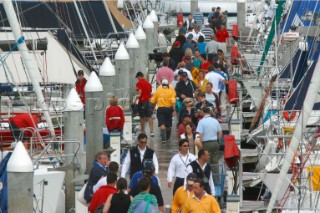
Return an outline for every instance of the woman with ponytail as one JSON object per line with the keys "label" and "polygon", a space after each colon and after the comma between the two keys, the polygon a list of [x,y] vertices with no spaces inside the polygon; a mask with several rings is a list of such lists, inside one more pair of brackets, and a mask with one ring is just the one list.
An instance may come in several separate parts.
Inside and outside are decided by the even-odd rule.
{"label": "woman with ponytail", "polygon": [[118,193],[110,195],[106,201],[103,209],[103,213],[127,213],[128,210],[132,200],[132,198],[131,196],[127,194],[127,185],[128,187],[127,180],[124,178],[119,178],[116,185],[118,190]]}

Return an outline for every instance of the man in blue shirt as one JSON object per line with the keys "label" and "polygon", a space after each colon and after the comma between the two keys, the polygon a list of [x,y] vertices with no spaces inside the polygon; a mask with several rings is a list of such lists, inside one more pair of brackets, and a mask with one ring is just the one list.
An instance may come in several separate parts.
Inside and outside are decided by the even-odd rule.
{"label": "man in blue shirt", "polygon": [[[218,174],[219,174],[219,147],[220,149],[219,141],[222,137],[222,130],[219,122],[214,118],[210,116],[210,108],[208,107],[202,107],[200,113],[201,111],[201,116],[203,117],[199,122],[196,131],[199,135],[199,143],[202,144],[202,147],[210,152],[210,156],[209,163],[214,166],[213,167],[213,174]],[[219,177],[215,175],[213,179],[215,184],[220,184]]]}
{"label": "man in blue shirt", "polygon": [[143,167],[144,166],[143,170],[136,172],[133,176],[128,188],[129,188],[128,191],[129,191],[135,187],[144,176],[143,174],[146,173],[152,173],[153,175],[151,179],[153,183],[160,184],[158,183],[158,179],[154,174],[154,166],[152,161],[150,160],[146,160],[145,159]]}
{"label": "man in blue shirt", "polygon": [[[154,171],[154,166],[150,166],[153,165],[152,162],[148,161],[148,162],[143,165],[145,165],[143,170],[142,171],[143,177],[150,179],[150,189],[149,193],[154,195],[156,197],[158,205],[159,210],[162,212],[163,212],[163,207],[164,203],[162,194],[159,185],[153,181]],[[129,195],[133,196],[134,197],[139,194],[143,190],[140,184],[135,184],[137,185],[136,186],[130,190]],[[141,181],[139,179],[139,181],[138,183]],[[141,180],[143,179],[142,177]]]}
{"label": "man in blue shirt", "polygon": [[192,33],[191,35],[190,33],[187,37],[187,40],[184,44],[182,48],[183,55],[184,55],[187,48],[190,48],[191,49],[193,54],[194,54],[195,50],[194,44],[192,43],[193,37]]}

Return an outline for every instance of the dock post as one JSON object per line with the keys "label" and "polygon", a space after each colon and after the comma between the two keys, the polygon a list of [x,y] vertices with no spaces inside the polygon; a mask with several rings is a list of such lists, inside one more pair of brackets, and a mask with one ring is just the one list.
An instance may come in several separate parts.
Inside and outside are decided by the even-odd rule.
{"label": "dock post", "polygon": [[191,1],[190,2],[190,11],[192,12],[189,12],[193,15],[196,11],[198,7],[198,0],[193,0]]}
{"label": "dock post", "polygon": [[[84,147],[83,141],[84,137],[83,114],[83,105],[74,87],[70,92],[66,100],[64,111],[64,137],[66,141],[64,144],[64,152],[66,156],[64,158],[64,166],[71,165],[75,165],[73,161],[75,152],[78,146],[74,143],[68,143],[68,139],[69,140],[79,141],[80,147],[76,157],[78,158],[78,162],[84,162],[85,159],[83,145]],[[67,169],[65,179],[65,212],[69,212],[75,209],[75,189],[74,182],[69,182],[76,177],[75,176],[74,166],[71,166],[72,169]]]}
{"label": "dock post", "polygon": [[107,108],[105,107],[109,106],[109,98],[114,95],[115,91],[115,70],[114,66],[111,62],[109,57],[107,57],[104,61],[102,65],[99,70],[99,78],[103,87],[103,95],[104,107]]}
{"label": "dock post", "polygon": [[155,11],[153,10],[152,10],[149,15],[154,25],[153,37],[154,41],[154,47],[158,47],[159,46],[158,43],[158,27],[159,25],[158,20],[158,16],[157,16]]}
{"label": "dock post", "polygon": [[[147,54],[153,53],[154,47],[154,36],[153,38],[154,32],[154,25],[150,17],[151,16],[147,16],[144,23],[143,22],[143,27],[145,31],[146,37],[146,50]],[[148,59],[148,54],[147,57]]]}
{"label": "dock post", "polygon": [[240,198],[239,195],[228,195],[227,198],[227,208],[226,212],[231,213],[236,213],[240,212],[240,208],[239,203]]}
{"label": "dock post", "polygon": [[86,116],[86,170],[88,174],[91,170],[93,161],[96,153],[103,150],[103,132],[102,130],[104,125],[105,115],[104,117],[105,112],[105,108],[103,98],[103,87],[100,81],[95,72],[92,72],[85,86],[86,98],[85,112]]}
{"label": "dock post", "polygon": [[120,132],[110,132],[110,147],[114,150],[111,155],[111,161],[117,162],[120,166],[121,149],[121,143]]}
{"label": "dock post", "polygon": [[133,138],[132,133],[132,112],[129,110],[125,110],[124,112],[125,118],[125,122],[123,130],[123,138],[127,141],[132,141]]}
{"label": "dock post", "polygon": [[34,173],[32,160],[30,158],[27,151],[20,140],[16,145],[16,146],[7,164],[8,196],[8,213],[16,213],[33,212],[33,185]]}
{"label": "dock post", "polygon": [[135,36],[139,44],[139,54],[140,58],[139,65],[139,71],[143,72],[143,73],[146,77],[146,70],[148,58],[148,55],[146,53],[146,35],[142,27],[143,26],[139,26],[135,32]]}
{"label": "dock post", "polygon": [[121,43],[115,55],[115,68],[116,72],[115,79],[115,94],[118,98],[119,100],[119,104],[124,108],[122,109],[127,109],[129,108],[131,103],[128,102],[130,94],[130,67],[129,69],[130,61],[129,63],[130,58],[128,53],[123,43]]}
{"label": "dock post", "polygon": [[246,26],[245,22],[246,18],[246,0],[238,0],[237,3],[237,18],[238,28],[240,32],[240,36],[243,36],[246,32]]}
{"label": "dock post", "polygon": [[136,80],[135,76],[136,74],[139,70],[139,62],[141,59],[141,57],[139,55],[139,44],[135,37],[133,33],[130,33],[129,37],[126,44],[126,47],[128,51],[130,59],[130,94],[129,99],[131,104],[132,103],[133,97],[136,93],[135,84]]}

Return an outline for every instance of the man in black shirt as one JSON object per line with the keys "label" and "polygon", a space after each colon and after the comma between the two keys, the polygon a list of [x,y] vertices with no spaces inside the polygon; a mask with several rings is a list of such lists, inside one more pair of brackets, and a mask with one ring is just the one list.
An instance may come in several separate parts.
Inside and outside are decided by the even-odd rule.
{"label": "man in black shirt", "polygon": [[198,153],[198,159],[190,163],[187,168],[187,174],[194,173],[197,175],[197,178],[202,179],[205,185],[205,190],[207,193],[212,195],[215,196],[215,190],[213,181],[211,168],[209,164],[207,163],[209,159],[209,151],[205,149],[201,149]]}
{"label": "man in black shirt", "polygon": [[142,170],[143,168],[143,161],[147,159],[152,160],[155,166],[155,172],[157,175],[158,171],[158,167],[159,167],[157,158],[155,153],[155,151],[146,146],[148,137],[145,133],[140,133],[138,136],[138,145],[130,149],[126,157],[122,166],[121,177],[125,178],[126,174],[130,167],[130,179],[132,178],[135,173]]}
{"label": "man in black shirt", "polygon": [[[143,173],[143,177],[150,179],[150,189],[149,193],[154,195],[157,199],[158,207],[161,212],[163,212],[163,207],[164,203],[160,187],[159,186],[159,185],[153,182],[152,177],[154,174],[154,172],[155,170],[153,165],[149,165],[151,166],[145,166],[142,172]],[[133,188],[129,193],[129,195],[133,196],[133,197],[139,194],[142,190],[139,184]]]}
{"label": "man in black shirt", "polygon": [[176,96],[179,97],[180,102],[182,102],[185,98],[190,97],[188,98],[193,98],[194,94],[194,92],[197,88],[197,87],[194,82],[188,79],[188,76],[186,72],[182,72],[181,75],[179,72],[179,74],[181,77],[180,81],[177,84],[175,89],[176,91]]}

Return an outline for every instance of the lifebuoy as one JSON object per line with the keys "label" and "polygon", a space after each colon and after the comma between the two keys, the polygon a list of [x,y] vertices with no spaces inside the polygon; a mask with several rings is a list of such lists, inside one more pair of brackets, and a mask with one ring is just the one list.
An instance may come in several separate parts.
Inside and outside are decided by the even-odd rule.
{"label": "lifebuoy", "polygon": [[283,114],[283,118],[287,121],[293,121],[291,120],[295,119],[296,115],[296,111],[292,111],[290,115],[289,111],[284,111]]}
{"label": "lifebuoy", "polygon": [[[287,121],[293,121],[291,120],[295,119],[297,112],[298,111],[293,111],[295,110],[291,111],[291,114],[290,111],[283,111],[283,118]],[[285,97],[282,102],[283,107],[284,106],[286,102],[286,97]],[[287,97],[290,97],[290,95],[289,93]]]}

